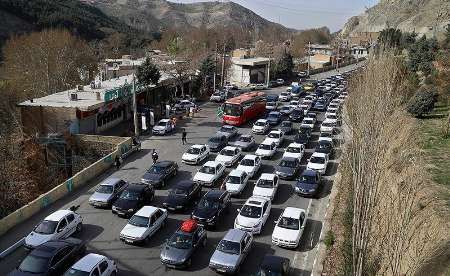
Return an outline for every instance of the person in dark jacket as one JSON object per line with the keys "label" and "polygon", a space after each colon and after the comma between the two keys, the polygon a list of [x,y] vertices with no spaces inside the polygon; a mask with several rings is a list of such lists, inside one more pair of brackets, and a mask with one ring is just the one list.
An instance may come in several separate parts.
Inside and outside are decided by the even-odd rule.
{"label": "person in dark jacket", "polygon": [[182,144],[185,145],[183,144],[187,143],[187,138],[186,140],[187,134],[187,133],[185,129],[183,129],[182,136]]}

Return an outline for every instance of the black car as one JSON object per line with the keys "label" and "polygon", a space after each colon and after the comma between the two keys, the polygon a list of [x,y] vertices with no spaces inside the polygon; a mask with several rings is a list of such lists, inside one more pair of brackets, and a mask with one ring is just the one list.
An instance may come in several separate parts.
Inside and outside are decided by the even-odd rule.
{"label": "black car", "polygon": [[297,108],[292,111],[293,112],[289,115],[289,119],[294,122],[301,122],[303,120],[304,116],[304,111],[300,109]]}
{"label": "black car", "polygon": [[319,141],[316,147],[315,152],[324,153],[329,155],[330,159],[334,152],[334,146],[332,142],[326,140],[323,140]]}
{"label": "black car", "polygon": [[323,100],[319,100],[314,104],[313,109],[319,111],[325,111],[327,106],[326,105],[324,101]]}
{"label": "black car", "polygon": [[282,116],[282,114],[281,113],[276,111],[271,111],[266,118],[269,123],[269,125],[274,126],[279,124],[281,120]]}
{"label": "black car", "polygon": [[312,170],[305,170],[297,180],[295,191],[297,194],[305,196],[313,196],[317,194],[320,188],[321,182],[321,175],[319,172]]}
{"label": "black car", "polygon": [[170,190],[168,195],[163,205],[166,208],[171,211],[174,211],[186,209],[189,205],[194,203],[198,199],[201,197],[202,187],[200,184],[195,182],[191,180],[185,180],[176,184],[175,187]]}
{"label": "black car", "polygon": [[181,226],[166,242],[161,251],[160,258],[162,263],[168,267],[175,268],[185,268],[190,267],[193,255],[197,250],[199,248],[203,248],[206,246],[207,238],[207,231],[202,227],[197,225],[196,221],[186,220]]}
{"label": "black car", "polygon": [[178,171],[178,166],[176,162],[172,161],[161,161],[152,165],[143,176],[141,180],[142,183],[150,185],[156,188],[164,187],[168,179],[176,175]]}
{"label": "black car", "polygon": [[192,212],[191,217],[195,220],[200,224],[206,227],[215,227],[217,223],[228,209],[231,204],[231,199],[230,195],[227,191],[217,190],[210,190],[205,194],[197,205],[194,211]]}
{"label": "black car", "polygon": [[112,207],[112,212],[118,214],[119,216],[130,217],[138,210],[143,206],[152,201],[154,197],[154,190],[152,186],[141,184],[131,184],[121,193],[119,197],[114,203]]}
{"label": "black car", "polygon": [[207,144],[212,152],[218,152],[226,146],[227,146],[228,142],[228,140],[226,136],[224,135],[216,135],[210,138],[209,139]]}
{"label": "black car", "polygon": [[259,276],[275,275],[280,276],[286,276],[290,274],[290,261],[288,258],[276,256],[274,255],[267,255],[265,256],[264,256],[263,260],[256,275]]}
{"label": "black car", "polygon": [[304,144],[305,146],[306,147],[311,137],[312,133],[312,129],[308,127],[304,127],[300,126],[298,134],[295,136],[294,140],[295,142],[300,144]]}
{"label": "black car", "polygon": [[293,130],[293,123],[290,121],[283,121],[280,126],[279,128],[283,133],[287,135],[291,133]]}
{"label": "black car", "polygon": [[16,269],[7,275],[13,276],[38,275],[45,275],[52,276],[61,275],[75,263],[79,259],[85,255],[86,249],[85,243],[79,239],[71,238],[66,238],[68,239],[49,241],[38,246],[27,255]]}
{"label": "black car", "polygon": [[280,178],[285,179],[292,179],[296,175],[300,168],[300,162],[298,158],[288,157],[284,157],[276,167],[275,172]]}

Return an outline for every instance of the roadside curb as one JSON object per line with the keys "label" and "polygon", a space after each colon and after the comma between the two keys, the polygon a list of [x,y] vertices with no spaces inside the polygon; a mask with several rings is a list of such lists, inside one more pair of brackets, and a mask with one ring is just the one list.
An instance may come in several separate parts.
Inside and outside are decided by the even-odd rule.
{"label": "roadside curb", "polygon": [[25,242],[25,237],[24,237],[12,245],[2,252],[0,254],[0,260],[4,258],[13,252],[19,247],[23,245]]}

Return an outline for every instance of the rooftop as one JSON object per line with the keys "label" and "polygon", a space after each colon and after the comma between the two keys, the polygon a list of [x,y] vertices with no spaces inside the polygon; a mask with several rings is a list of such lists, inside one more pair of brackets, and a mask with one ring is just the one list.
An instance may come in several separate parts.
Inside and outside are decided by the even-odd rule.
{"label": "rooftop", "polygon": [[70,213],[72,213],[72,211],[68,210],[58,210],[45,218],[45,220],[52,221],[58,221],[65,216]]}
{"label": "rooftop", "polygon": [[97,254],[91,253],[85,256],[73,265],[73,268],[79,270],[83,271],[90,272],[93,267],[95,266],[105,258],[104,256]]}
{"label": "rooftop", "polygon": [[258,58],[248,58],[244,59],[238,58],[232,58],[232,63],[236,65],[247,66],[265,65],[268,64],[270,59],[268,58],[260,57],[256,57]]}

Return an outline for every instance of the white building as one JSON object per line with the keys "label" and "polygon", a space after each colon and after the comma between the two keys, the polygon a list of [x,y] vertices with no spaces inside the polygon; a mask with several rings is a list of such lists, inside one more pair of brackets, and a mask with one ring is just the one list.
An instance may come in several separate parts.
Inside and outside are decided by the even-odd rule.
{"label": "white building", "polygon": [[266,83],[267,79],[269,63],[269,58],[258,57],[256,58],[231,58],[231,67],[229,73],[229,82],[235,84],[239,86],[245,86],[249,84]]}
{"label": "white building", "polygon": [[350,54],[356,59],[364,58],[368,56],[369,52],[369,48],[362,46],[352,46],[350,50]]}

